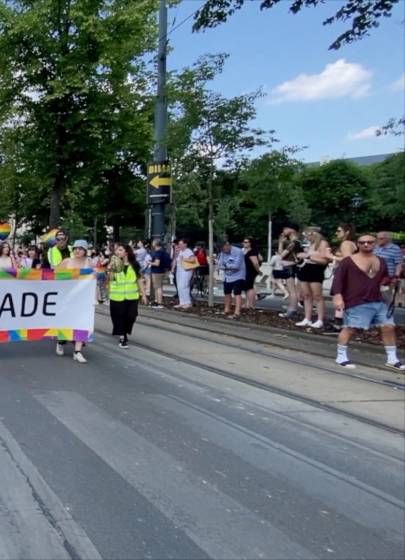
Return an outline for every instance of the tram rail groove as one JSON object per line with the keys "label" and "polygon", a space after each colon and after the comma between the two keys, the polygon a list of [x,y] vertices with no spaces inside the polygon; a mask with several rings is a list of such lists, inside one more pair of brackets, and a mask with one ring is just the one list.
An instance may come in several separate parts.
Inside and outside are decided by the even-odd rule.
{"label": "tram rail groove", "polygon": [[[264,383],[257,380],[247,378],[246,376],[237,374],[212,366],[210,366],[201,361],[195,360],[173,353],[162,350],[151,345],[140,344],[135,342],[131,342],[131,348],[139,348],[162,356],[206,371],[259,389],[304,403],[319,409],[325,411],[340,415],[348,418],[397,435],[404,436],[405,431],[383,423],[342,409],[319,400],[309,398],[294,392],[274,386],[268,383]],[[106,336],[110,336],[110,332],[97,327],[97,331]]]}
{"label": "tram rail groove", "polygon": [[[201,331],[213,334],[220,334],[225,337],[239,339],[247,342],[251,342],[263,347],[266,344],[287,350],[304,353],[303,351],[275,343],[266,343],[250,338],[222,332],[198,326],[183,325],[173,320],[147,316],[141,316],[139,323],[148,328],[164,329],[161,327],[147,324],[143,319],[154,322],[161,323],[169,323],[178,327],[178,332],[189,338],[197,338],[206,342],[211,342],[221,346],[240,349],[240,345],[227,341],[213,341],[208,338],[201,335]],[[296,365],[310,367],[315,370],[323,372],[327,374],[360,380],[366,382],[387,386],[395,390],[405,390],[405,383],[400,383],[394,380],[384,379],[378,379],[362,374],[347,370],[341,371],[323,366],[317,365],[305,360],[300,360],[263,349],[252,349],[248,347],[243,347],[245,352],[275,359]],[[192,329],[197,332],[191,334],[183,331],[182,329]],[[322,354],[311,351],[310,354],[319,357],[324,357]],[[375,368],[381,371],[386,371],[381,368]],[[108,314],[100,312],[101,316]],[[370,366],[360,363],[360,365]]]}

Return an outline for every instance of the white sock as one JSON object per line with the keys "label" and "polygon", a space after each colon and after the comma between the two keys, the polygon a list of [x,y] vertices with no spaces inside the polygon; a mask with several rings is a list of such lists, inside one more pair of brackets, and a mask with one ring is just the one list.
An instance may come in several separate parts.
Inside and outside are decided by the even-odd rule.
{"label": "white sock", "polygon": [[339,364],[349,361],[348,354],[347,356],[347,351],[348,347],[343,345],[338,344],[337,347],[337,355],[336,362]]}
{"label": "white sock", "polygon": [[397,350],[396,346],[386,346],[384,347],[387,355],[387,363],[394,364],[398,362],[399,361],[397,355]]}

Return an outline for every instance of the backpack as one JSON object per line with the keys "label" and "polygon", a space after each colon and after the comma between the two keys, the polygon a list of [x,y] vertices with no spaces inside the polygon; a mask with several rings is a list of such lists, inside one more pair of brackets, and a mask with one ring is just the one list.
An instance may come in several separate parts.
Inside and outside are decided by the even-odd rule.
{"label": "backpack", "polygon": [[161,262],[161,266],[163,267],[165,271],[170,271],[171,269],[172,264],[172,260],[169,254],[165,251],[163,251]]}

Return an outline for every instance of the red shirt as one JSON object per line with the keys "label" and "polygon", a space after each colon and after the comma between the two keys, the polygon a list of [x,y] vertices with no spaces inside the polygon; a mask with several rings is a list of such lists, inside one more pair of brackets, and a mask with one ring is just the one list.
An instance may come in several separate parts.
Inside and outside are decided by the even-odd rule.
{"label": "red shirt", "polygon": [[206,252],[202,247],[195,252],[195,255],[197,259],[200,266],[205,266],[208,264]]}
{"label": "red shirt", "polygon": [[343,259],[336,270],[331,290],[331,295],[342,294],[346,309],[352,307],[366,303],[377,302],[383,301],[380,289],[381,284],[384,278],[388,277],[388,271],[384,260],[378,257],[380,262],[380,268],[375,277],[371,278],[362,270],[358,267],[350,256]]}

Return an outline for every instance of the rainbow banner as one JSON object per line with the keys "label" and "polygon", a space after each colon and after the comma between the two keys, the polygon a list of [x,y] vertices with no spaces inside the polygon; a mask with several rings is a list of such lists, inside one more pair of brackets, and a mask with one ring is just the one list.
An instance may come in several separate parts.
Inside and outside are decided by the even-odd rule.
{"label": "rainbow banner", "polygon": [[94,326],[96,279],[92,269],[78,269],[42,270],[20,268],[22,269],[0,269],[0,342],[29,341],[49,339],[56,339],[66,341],[80,341],[84,342],[92,340],[94,331]]}

